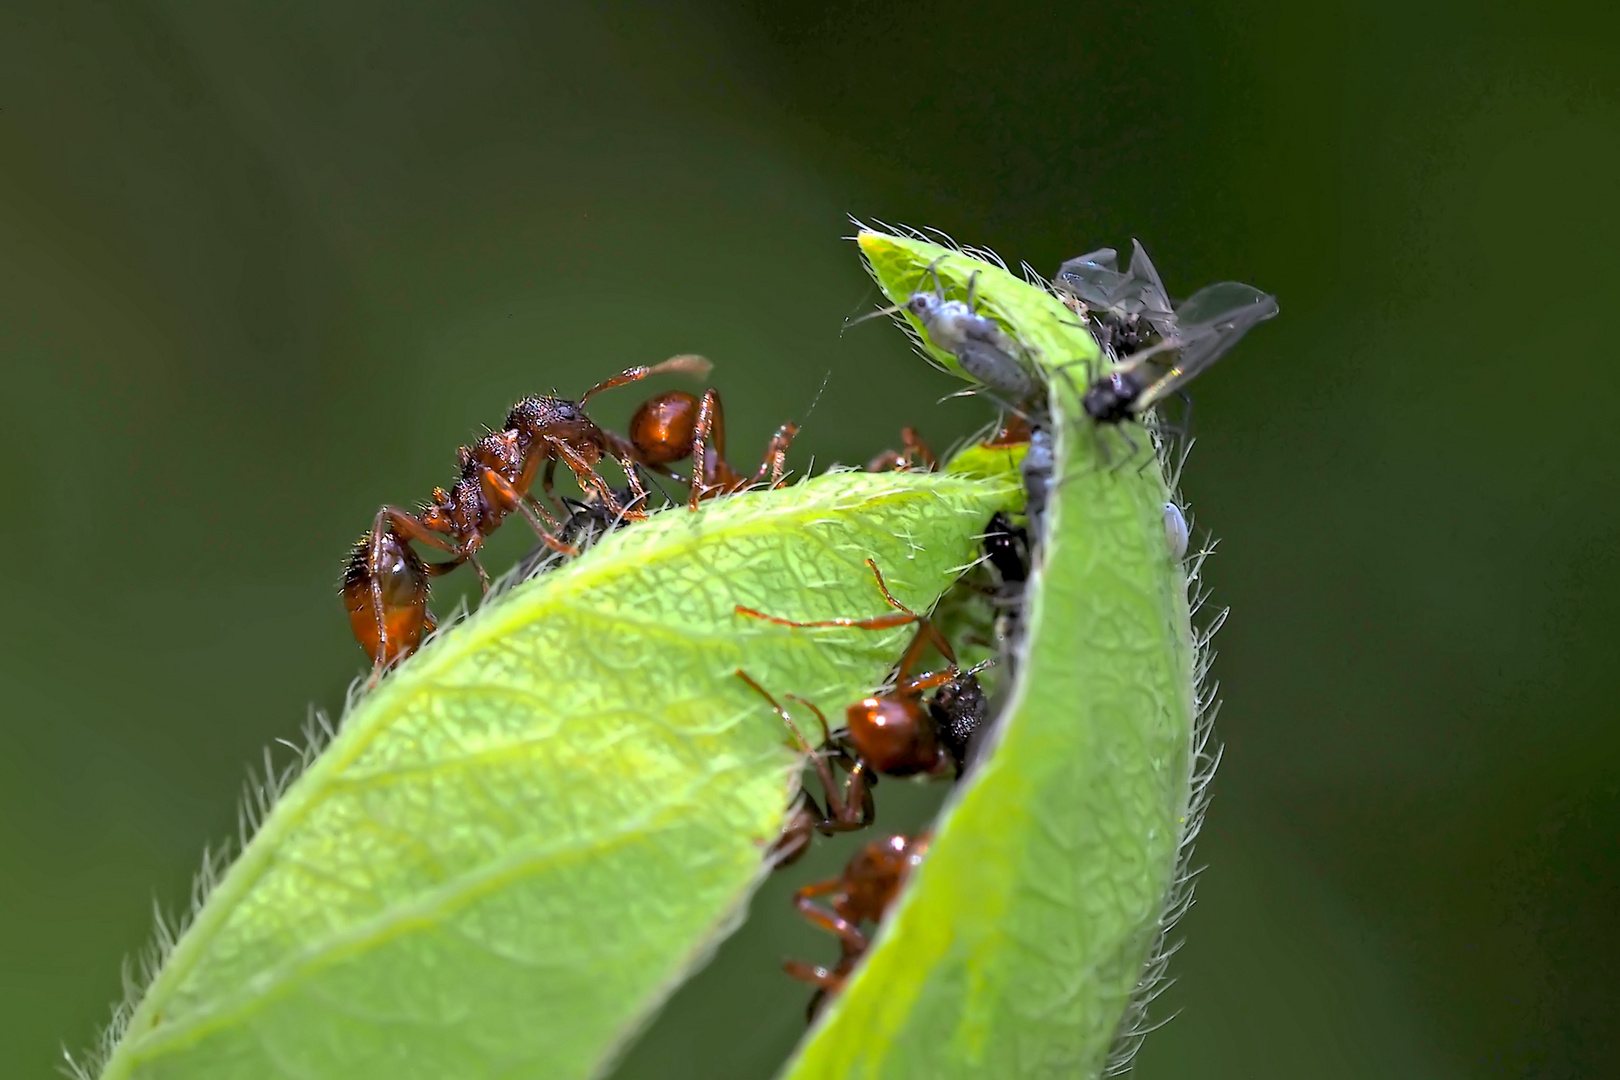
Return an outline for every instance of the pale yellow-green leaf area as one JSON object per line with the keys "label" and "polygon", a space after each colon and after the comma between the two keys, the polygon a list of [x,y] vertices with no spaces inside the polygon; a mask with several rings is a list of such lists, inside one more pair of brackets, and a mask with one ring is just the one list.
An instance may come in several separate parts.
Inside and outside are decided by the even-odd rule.
{"label": "pale yellow-green leaf area", "polygon": [[1022,666],[989,755],[959,788],[937,822],[932,846],[851,983],[828,1009],[784,1074],[790,1080],[1003,1078],[1007,1080],[1067,1080],[1097,1076],[1104,1067],[1159,931],[1187,818],[1194,702],[1193,651],[1182,564],[1169,549],[1162,518],[1167,486],[1156,463],[1123,462],[1125,443],[1115,443],[1112,466],[1099,460],[1100,434],[1079,407],[1086,371],[1096,374],[1097,346],[1058,300],[995,266],[910,238],[861,233],[861,250],[891,300],[932,284],[924,272],[933,263],[954,297],[963,297],[971,273],[984,310],[994,314],[1028,351],[1050,384],[1047,423],[1056,440],[1056,468],[1041,552],[1028,586]]}
{"label": "pale yellow-green leaf area", "polygon": [[874,558],[902,602],[927,610],[972,558],[985,522],[1012,494],[1008,481],[922,473],[843,474],[663,512],[611,534],[580,557],[517,587],[433,639],[355,707],[332,742],[283,796],[167,959],[102,1074],[108,1080],[444,1080],[451,1077],[567,1078],[593,1075],[732,926],[762,874],[762,852],[775,839],[800,768],[779,720],[733,673],[740,666],[774,693],[853,701],[884,679],[908,631],[828,630],[810,634],[736,615],[738,604],[800,619],[877,615],[888,611],[863,561]]}

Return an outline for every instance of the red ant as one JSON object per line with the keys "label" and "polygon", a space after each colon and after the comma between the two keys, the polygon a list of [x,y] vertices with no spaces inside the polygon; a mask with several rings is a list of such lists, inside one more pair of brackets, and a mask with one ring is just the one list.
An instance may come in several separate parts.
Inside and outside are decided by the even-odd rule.
{"label": "red ant", "polygon": [[867,464],[865,471],[870,472],[897,471],[933,471],[937,466],[937,460],[933,452],[914,428],[908,426],[901,429],[902,451],[886,450],[875,457]]}
{"label": "red ant", "polygon": [[[581,487],[596,494],[608,512],[619,518],[643,518],[646,495],[636,470],[637,451],[630,442],[598,427],[585,412],[586,401],[599,392],[664,372],[706,373],[711,365],[701,357],[681,355],[654,366],[633,367],[592,387],[576,402],[554,396],[530,397],[513,406],[501,431],[492,431],[459,452],[461,474],[448,492],[437,487],[417,515],[391,505],[379,507],[371,531],[356,544],[346,566],[341,589],[354,633],[373,660],[373,680],[391,663],[415,650],[434,623],[427,606],[430,579],[470,561],[487,593],[491,578],[476,556],[484,541],[514,509],[522,512],[544,545],[567,555],[576,551],[551,532],[557,521],[529,493],[542,461],[546,464],[541,484],[549,502],[561,513],[552,488],[557,461],[570,467]],[[624,504],[595,470],[604,457],[612,455],[625,471],[633,497]],[[425,563],[408,545],[413,539],[453,556],[448,562]]]}
{"label": "red ant", "polygon": [[[804,886],[794,894],[793,905],[811,924],[839,936],[841,951],[837,964],[831,969],[797,960],[786,960],[782,966],[790,976],[818,987],[806,1011],[812,1021],[828,995],[838,993],[870,946],[870,938],[860,927],[863,922],[879,924],[912,872],[924,859],[931,835],[923,833],[913,837],[898,835],[867,844],[851,858],[840,876]],[[830,896],[830,908],[815,904],[815,898]]]}
{"label": "red ant", "polygon": [[[801,791],[799,803],[772,852],[773,865],[786,865],[799,857],[808,846],[814,831],[825,835],[864,827],[872,819],[869,772],[893,776],[961,774],[971,738],[987,719],[988,704],[976,675],[989,661],[965,672],[959,669],[952,646],[928,618],[913,611],[894,598],[874,561],[867,559],[881,594],[898,613],[865,619],[787,620],[738,605],[737,614],[795,628],[846,627],[877,630],[915,624],[918,629],[896,665],[894,686],[846,707],[846,727],[835,735],[822,712],[814,703],[790,694],[813,711],[823,730],[822,750],[813,751],[784,708],[756,682],[740,670],[736,673],[768,702],[791,731],[798,746],[812,761],[826,796],[827,812],[823,814],[808,791]],[[914,676],[910,674],[930,644],[948,661],[946,670]],[[849,774],[840,789],[827,760],[845,760]],[[935,689],[934,697],[925,701],[924,692]]]}
{"label": "red ant", "polygon": [[655,396],[643,404],[632,417],[629,427],[629,442],[639,463],[679,481],[683,479],[668,467],[689,457],[694,461],[688,507],[695,511],[702,500],[736,492],[763,483],[768,473],[772,487],[781,486],[786,452],[798,430],[793,423],[783,424],[770,441],[756,472],[751,477],[735,472],[725,460],[724,416],[718,391],[710,387],[700,399],[685,391],[673,391]]}

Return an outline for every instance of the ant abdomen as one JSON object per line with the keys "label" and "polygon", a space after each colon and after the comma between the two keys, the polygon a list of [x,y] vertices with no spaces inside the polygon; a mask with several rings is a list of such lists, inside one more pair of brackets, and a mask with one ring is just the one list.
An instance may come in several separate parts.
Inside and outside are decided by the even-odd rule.
{"label": "ant abdomen", "polygon": [[860,756],[878,773],[897,776],[905,776],[939,771],[942,757],[935,735],[935,727],[915,697],[870,697],[848,707],[846,717],[849,739]]}
{"label": "ant abdomen", "polygon": [[[357,542],[346,565],[340,588],[355,636],[378,668],[414,651],[435,623],[428,609],[429,577],[427,566],[402,537],[386,531],[376,538],[369,532]],[[373,600],[380,598],[380,614]]]}
{"label": "ant abdomen", "polygon": [[691,454],[695,438],[700,401],[697,396],[678,390],[656,395],[641,405],[631,419],[628,436],[641,462],[649,467],[659,468],[684,459]]}

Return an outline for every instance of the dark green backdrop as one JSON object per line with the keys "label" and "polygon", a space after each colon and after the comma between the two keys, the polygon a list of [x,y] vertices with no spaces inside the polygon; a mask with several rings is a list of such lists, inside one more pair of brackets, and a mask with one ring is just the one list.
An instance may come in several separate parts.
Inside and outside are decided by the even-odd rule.
{"label": "dark green backdrop", "polygon": [[[872,302],[844,215],[936,226],[1050,272],[1065,255],[1142,236],[1177,294],[1231,276],[1278,292],[1284,313],[1200,382],[1188,495],[1223,542],[1211,576],[1234,615],[1220,639],[1226,755],[1200,857],[1208,865],[1169,1002],[1185,1011],[1142,1052],[1141,1077],[1616,1076],[1620,794],[1616,760],[1616,291],[1617,39],[1613,6],[1225,3],[927,4],[187,4],[7,4],[0,18],[0,441],[8,499],[7,629],[0,655],[0,1073],[45,1076],[61,1046],[87,1043],[119,989],[118,962],[148,938],[151,902],[181,907],[202,846],[233,831],[244,769],[273,738],[294,736],[311,702],[333,707],[362,663],[333,592],[342,554],[380,500],[410,501],[452,476],[454,447],[527,391],[579,389],[614,369],[691,349],[715,358],[739,458],[812,403],[798,461],[861,460],[912,421],[941,445],[979,421],[974,405],[933,406],[955,384],[923,369],[888,326],[839,327]],[[774,886],[748,926],[631,1060],[635,1076],[765,1077],[798,1031],[802,992],[774,971],[780,954],[815,949]],[[636,394],[601,399],[604,419],[620,424]]]}

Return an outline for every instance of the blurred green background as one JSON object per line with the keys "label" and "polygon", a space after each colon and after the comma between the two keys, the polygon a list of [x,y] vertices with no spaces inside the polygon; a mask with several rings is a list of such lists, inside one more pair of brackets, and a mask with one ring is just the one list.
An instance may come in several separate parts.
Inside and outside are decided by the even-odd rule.
{"label": "blurred green background", "polygon": [[[856,261],[845,215],[934,226],[1050,273],[1064,256],[1141,236],[1177,295],[1217,278],[1247,279],[1279,294],[1283,312],[1196,386],[1198,447],[1185,479],[1199,522],[1222,538],[1210,576],[1234,615],[1219,640],[1226,754],[1199,860],[1207,865],[1168,1003],[1184,1013],[1147,1042],[1142,1078],[1620,1076],[1620,789],[1615,697],[1620,378],[1608,329],[1617,289],[1620,40],[1613,6],[1476,4],[875,3],[18,3],[0,13],[0,441],[10,498],[9,626],[0,656],[0,1048],[6,1076],[47,1076],[61,1047],[87,1044],[119,990],[119,961],[148,939],[152,902],[182,908],[202,845],[233,833],[243,772],[273,739],[294,737],[311,703],[333,709],[363,662],[334,593],[341,557],[380,501],[410,502],[452,477],[455,447],[526,392],[581,389],[623,366],[696,350],[716,360],[736,459],[748,460],[781,420],[807,418],[796,463],[862,460],[912,422],[941,447],[983,419],[977,403],[933,404],[957,384],[923,367],[887,325],[840,326],[876,299]],[[785,906],[785,880],[629,1059],[622,1076],[765,1077],[798,1034],[805,992],[775,970],[781,954],[831,955]],[[598,418],[620,425],[640,395],[602,397]]]}

